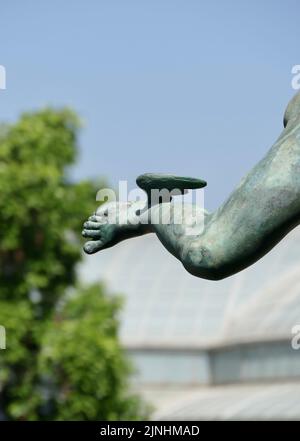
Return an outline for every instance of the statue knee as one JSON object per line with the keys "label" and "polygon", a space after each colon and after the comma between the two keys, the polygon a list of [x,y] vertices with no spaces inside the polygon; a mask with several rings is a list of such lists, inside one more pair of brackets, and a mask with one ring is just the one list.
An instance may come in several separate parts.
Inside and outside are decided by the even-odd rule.
{"label": "statue knee", "polygon": [[215,281],[220,280],[227,277],[229,274],[227,269],[220,259],[217,258],[209,248],[202,245],[198,245],[194,243],[183,249],[182,256],[181,260],[186,270],[191,274],[195,276]]}

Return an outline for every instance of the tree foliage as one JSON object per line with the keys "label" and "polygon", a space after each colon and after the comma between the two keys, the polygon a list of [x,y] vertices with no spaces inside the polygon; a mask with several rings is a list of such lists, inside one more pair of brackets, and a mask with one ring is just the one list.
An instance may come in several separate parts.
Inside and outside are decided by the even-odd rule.
{"label": "tree foliage", "polygon": [[58,110],[47,109],[34,113],[24,114],[16,124],[1,128],[0,137],[0,324],[6,327],[7,349],[0,352],[0,408],[6,418],[27,420],[44,419],[87,419],[135,419],[144,416],[143,406],[137,398],[129,395],[127,382],[130,369],[117,338],[119,302],[116,298],[108,296],[102,286],[81,287],[76,280],[76,266],[81,260],[81,246],[80,235],[82,222],[94,208],[93,203],[97,187],[90,181],[72,183],[69,177],[69,168],[76,160],[79,123],[77,116],[68,109]]}

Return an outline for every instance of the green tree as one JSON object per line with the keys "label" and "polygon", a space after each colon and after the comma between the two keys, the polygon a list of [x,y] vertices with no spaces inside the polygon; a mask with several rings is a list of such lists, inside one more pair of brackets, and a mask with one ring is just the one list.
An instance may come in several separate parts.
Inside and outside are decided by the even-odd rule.
{"label": "green tree", "polygon": [[80,235],[82,222],[94,207],[96,185],[88,181],[73,184],[69,177],[69,168],[76,160],[79,123],[77,116],[68,109],[58,110],[46,109],[40,112],[24,114],[16,124],[2,127],[0,135],[0,325],[5,326],[7,335],[7,349],[0,352],[0,409],[8,419],[34,420],[39,419],[103,419],[136,419],[145,416],[142,403],[128,392],[129,366],[117,338],[119,302],[116,298],[107,296],[102,286],[80,287],[76,281],[76,264],[81,260],[81,244]]}

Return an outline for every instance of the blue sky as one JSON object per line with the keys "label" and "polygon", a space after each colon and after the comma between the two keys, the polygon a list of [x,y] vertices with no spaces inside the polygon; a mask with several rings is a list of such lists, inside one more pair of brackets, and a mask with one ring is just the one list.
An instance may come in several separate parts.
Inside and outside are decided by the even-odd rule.
{"label": "blue sky", "polygon": [[7,73],[7,89],[0,92],[0,121],[14,121],[22,111],[39,108],[48,105],[59,106],[68,105],[76,109],[86,123],[80,138],[80,157],[72,173],[75,178],[106,176],[111,185],[117,185],[118,179],[127,179],[132,186],[137,175],[144,172],[164,172],[199,177],[209,181],[205,196],[207,208],[214,208],[224,199],[241,178],[264,154],[281,131],[283,113],[287,103],[293,94],[291,68],[300,62],[300,35],[299,20],[300,4],[298,0],[207,1],[185,0],[142,0],[32,1],[0,0],[0,64],[5,66]]}

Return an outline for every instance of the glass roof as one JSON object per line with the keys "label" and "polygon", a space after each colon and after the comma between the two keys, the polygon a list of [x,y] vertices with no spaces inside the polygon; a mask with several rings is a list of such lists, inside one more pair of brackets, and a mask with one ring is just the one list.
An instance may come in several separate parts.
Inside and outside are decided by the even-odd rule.
{"label": "glass roof", "polygon": [[190,388],[176,390],[171,388],[161,388],[142,391],[144,397],[156,405],[156,411],[152,418],[154,420],[174,421],[177,420],[195,420],[195,421],[206,420],[299,420],[300,410],[300,383],[295,383],[256,384]]}

